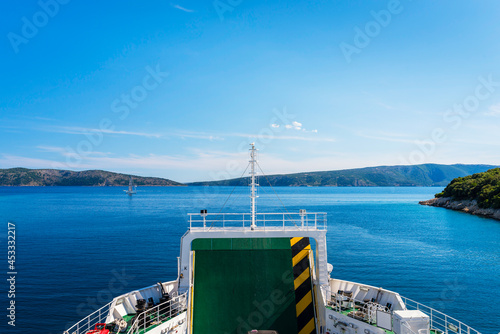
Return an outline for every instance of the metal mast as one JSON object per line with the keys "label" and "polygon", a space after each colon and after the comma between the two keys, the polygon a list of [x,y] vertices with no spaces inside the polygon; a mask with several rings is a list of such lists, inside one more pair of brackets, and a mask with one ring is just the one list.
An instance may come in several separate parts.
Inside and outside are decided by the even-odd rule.
{"label": "metal mast", "polygon": [[251,143],[250,155],[251,159],[250,161],[251,167],[250,176],[251,174],[251,225],[251,229],[254,230],[256,226],[255,221],[255,201],[258,196],[256,196],[256,192],[255,173],[255,162],[256,162],[255,158],[256,150],[254,144],[255,143]]}

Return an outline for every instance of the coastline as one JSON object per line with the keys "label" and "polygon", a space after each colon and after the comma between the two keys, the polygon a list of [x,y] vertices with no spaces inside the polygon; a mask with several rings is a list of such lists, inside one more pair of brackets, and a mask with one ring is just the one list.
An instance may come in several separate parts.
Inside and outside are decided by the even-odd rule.
{"label": "coastline", "polygon": [[[3,184],[5,185],[0,185],[0,187],[120,187],[124,187],[128,188],[128,185],[77,185],[79,184],[71,185],[49,185],[31,184],[11,185],[7,185]],[[137,185],[137,187],[184,187],[188,185],[183,184],[161,185],[148,184],[146,185]]]}
{"label": "coastline", "polygon": [[424,205],[445,208],[457,211],[461,211],[467,213],[493,219],[500,220],[500,209],[484,208],[480,208],[477,204],[477,200],[462,200],[460,201],[454,200],[450,197],[444,197],[440,198],[435,198],[419,202],[420,205]]}

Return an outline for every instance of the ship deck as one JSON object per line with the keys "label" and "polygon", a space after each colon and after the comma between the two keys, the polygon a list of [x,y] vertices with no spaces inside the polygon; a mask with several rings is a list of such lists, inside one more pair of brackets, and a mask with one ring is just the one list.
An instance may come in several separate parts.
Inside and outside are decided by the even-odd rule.
{"label": "ship deck", "polygon": [[[151,315],[151,320],[155,321],[150,325],[146,327],[142,328],[138,328],[134,333],[135,334],[143,334],[150,331],[164,323],[172,319],[171,317],[165,317],[158,320],[158,317]],[[129,333],[129,331],[132,327],[133,323],[133,320],[136,314],[128,314],[122,317],[127,322],[127,326],[126,330],[123,330],[124,333]],[[115,332],[111,332],[109,333],[113,333]],[[181,314],[182,312],[178,313]]]}
{"label": "ship deck", "polygon": [[[343,309],[339,312],[337,311],[333,308],[329,306],[326,306],[327,309],[333,310],[343,315],[349,316],[352,312],[358,310],[357,308],[347,308]],[[378,326],[376,324],[368,323],[367,321],[359,320],[365,322],[376,328],[382,329],[387,334],[395,334],[394,332]],[[428,332],[431,334],[441,334],[444,333],[438,330],[432,329]]]}
{"label": "ship deck", "polygon": [[197,239],[193,241],[194,258],[193,333],[199,334],[210,333],[245,333],[255,329],[275,330],[279,333],[298,334],[309,334],[315,332],[314,311],[310,302],[306,303],[298,316],[297,293],[306,294],[311,291],[311,282],[309,278],[309,266],[308,257],[304,257],[303,277],[299,279],[304,291],[299,291],[294,274],[294,246],[309,245],[309,238],[241,238],[239,239]]}

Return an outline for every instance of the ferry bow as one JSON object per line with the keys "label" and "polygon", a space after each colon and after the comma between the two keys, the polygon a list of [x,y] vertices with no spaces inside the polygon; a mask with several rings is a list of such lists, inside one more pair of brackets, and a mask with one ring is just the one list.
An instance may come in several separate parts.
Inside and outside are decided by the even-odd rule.
{"label": "ferry bow", "polygon": [[209,213],[205,210],[188,215],[189,228],[181,239],[181,248],[178,260],[178,278],[170,282],[159,283],[118,296],[109,303],[69,328],[64,334],[109,334],[116,333],[139,334],[165,334],[169,333],[198,334],[254,333],[269,334],[387,334],[439,334],[443,333],[478,334],[476,330],[445,314],[383,288],[331,278],[334,266],[327,262],[327,226],[326,213],[308,211],[272,213],[257,213],[256,149],[251,143],[250,156],[250,213]]}

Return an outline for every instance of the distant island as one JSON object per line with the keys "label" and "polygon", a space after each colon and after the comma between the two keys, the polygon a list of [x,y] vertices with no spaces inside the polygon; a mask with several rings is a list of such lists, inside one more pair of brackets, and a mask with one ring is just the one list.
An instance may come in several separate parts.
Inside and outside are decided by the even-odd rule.
{"label": "distant island", "polygon": [[[368,187],[384,187],[445,186],[456,178],[486,171],[499,166],[485,165],[476,165],[456,164],[452,165],[430,164],[398,166],[383,166],[341,170],[287,174],[278,174],[265,176],[259,175],[259,182],[261,186],[290,186],[297,186]],[[129,182],[129,174],[116,173],[102,170],[73,171],[67,170],[43,169],[11,168],[9,169],[0,169],[0,186],[127,186]],[[245,186],[249,185],[249,177],[215,181],[194,182],[185,184],[168,179],[153,177],[144,177],[132,175],[135,185],[140,186]]]}
{"label": "distant island", "polygon": [[[47,169],[38,169],[12,168],[10,169],[0,169],[0,186],[128,186],[130,175],[99,170],[76,171]],[[144,177],[132,175],[134,184],[138,186],[183,186],[183,184],[167,179],[152,177]]]}
{"label": "distant island", "polygon": [[[341,170],[270,175],[265,178],[261,175],[259,182],[261,186],[268,186],[269,182],[273,186],[325,186],[342,187],[373,186],[445,186],[452,180],[457,177],[461,177],[476,173],[482,172],[498,166],[476,164],[472,165],[460,164],[449,165],[435,164],[420,164],[422,165],[383,166]],[[233,179],[215,181],[209,181],[188,183],[189,186],[245,186],[249,184],[249,177]]]}
{"label": "distant island", "polygon": [[485,172],[479,173],[464,177],[459,177],[452,180],[443,191],[435,195],[434,199],[419,202],[420,204],[425,205],[440,207],[451,209],[500,220],[500,168],[495,168]]}

